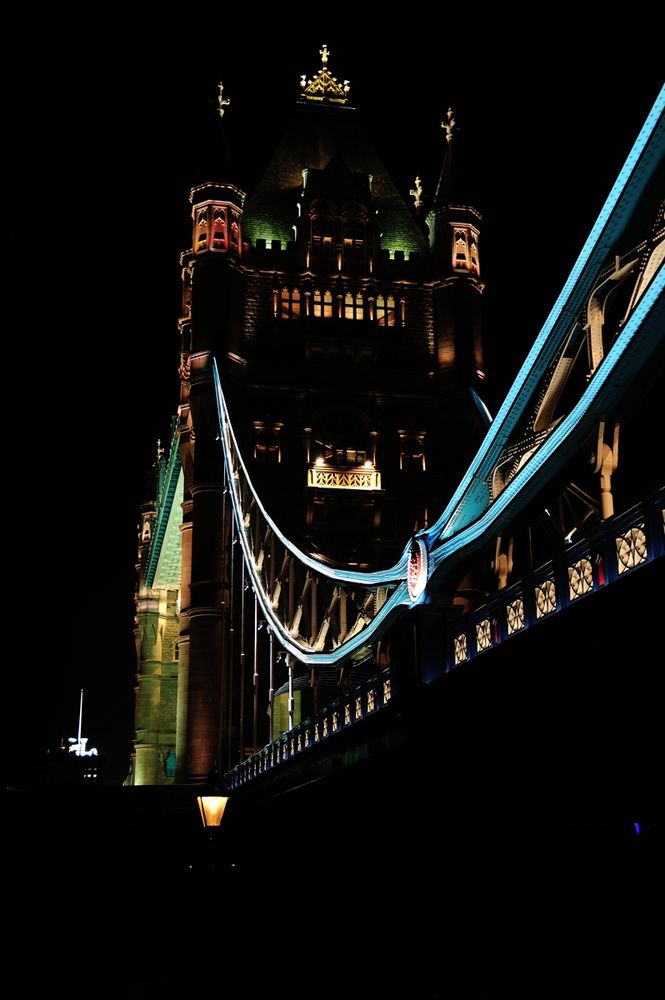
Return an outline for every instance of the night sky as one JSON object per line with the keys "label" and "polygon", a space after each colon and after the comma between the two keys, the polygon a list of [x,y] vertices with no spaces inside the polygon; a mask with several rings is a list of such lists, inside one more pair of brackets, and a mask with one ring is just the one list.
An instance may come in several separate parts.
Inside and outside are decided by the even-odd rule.
{"label": "night sky", "polygon": [[386,24],[377,13],[351,24],[347,7],[314,20],[300,4],[289,18],[262,19],[260,25],[225,22],[225,4],[197,5],[190,19],[161,14],[152,26],[136,25],[122,3],[102,13],[67,11],[17,21],[5,34],[14,58],[12,86],[4,93],[10,152],[6,185],[6,291],[11,319],[5,330],[5,365],[12,389],[5,424],[10,460],[6,537],[18,543],[19,552],[6,557],[8,626],[14,650],[6,668],[12,678],[15,734],[10,731],[10,773],[17,759],[38,755],[76,733],[80,687],[86,691],[83,734],[108,757],[108,781],[121,783],[132,748],[134,663],[132,631],[137,512],[147,494],[156,438],[167,439],[178,399],[179,253],[190,245],[188,189],[196,181],[204,128],[215,102],[220,78],[232,102],[225,118],[236,182],[248,192],[279,137],[281,117],[298,97],[301,72],[310,77],[320,68],[319,49],[328,44],[332,74],[351,81],[351,102],[367,116],[370,132],[400,190],[407,194],[417,173],[432,192],[445,146],[440,121],[452,105],[471,156],[469,182],[482,215],[481,265],[486,286],[485,327],[493,398],[500,401],[561,288],[662,84],[662,47],[626,24],[611,33],[585,32],[556,6],[558,21],[525,26],[502,7],[501,19],[484,25],[480,13],[445,11],[435,23],[406,7],[399,23]]}

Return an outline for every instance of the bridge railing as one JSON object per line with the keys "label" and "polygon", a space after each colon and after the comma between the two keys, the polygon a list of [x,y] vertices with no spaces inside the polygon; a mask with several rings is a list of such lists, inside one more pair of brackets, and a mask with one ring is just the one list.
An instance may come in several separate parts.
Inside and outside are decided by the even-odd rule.
{"label": "bridge railing", "polygon": [[231,790],[238,788],[255,778],[274,771],[288,761],[292,761],[311,748],[317,747],[320,751],[337,736],[387,706],[395,695],[397,679],[395,670],[388,666],[360,685],[351,688],[312,717],[303,721],[233,768],[226,776],[227,787]]}
{"label": "bridge railing", "polygon": [[[438,675],[455,670],[507,640],[657,559],[665,556],[665,491],[665,487],[647,500],[599,524],[558,556],[495,595],[482,607],[460,618],[442,641],[442,658]],[[399,676],[396,668],[389,666],[362,684],[351,689],[309,719],[303,721],[233,768],[226,777],[229,790],[235,789],[300,757],[314,747],[321,751],[331,739],[388,705],[398,692]]]}
{"label": "bridge railing", "polygon": [[445,657],[441,673],[453,670],[592,593],[597,592],[640,567],[665,554],[665,490],[660,490],[647,501],[604,521],[554,559],[544,564],[523,579],[499,592],[480,608],[460,618],[445,643]]}

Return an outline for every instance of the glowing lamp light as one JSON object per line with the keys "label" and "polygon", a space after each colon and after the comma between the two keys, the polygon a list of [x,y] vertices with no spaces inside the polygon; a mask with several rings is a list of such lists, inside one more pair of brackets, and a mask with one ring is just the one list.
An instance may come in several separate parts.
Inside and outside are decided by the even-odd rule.
{"label": "glowing lamp light", "polygon": [[315,466],[319,467],[324,465],[324,458],[320,455],[316,457],[315,462]]}
{"label": "glowing lamp light", "polygon": [[202,823],[205,828],[216,828],[220,827],[229,798],[230,797],[217,794],[204,794],[197,797],[197,801],[201,817]]}
{"label": "glowing lamp light", "polygon": [[208,776],[206,783],[197,797],[197,802],[203,826],[208,830],[211,836],[213,831],[221,826],[223,816],[230,797],[223,794],[225,790],[222,780],[217,771],[216,764],[214,764]]}
{"label": "glowing lamp light", "polygon": [[364,461],[364,468],[366,469],[370,469],[373,467],[373,463],[369,460]]}

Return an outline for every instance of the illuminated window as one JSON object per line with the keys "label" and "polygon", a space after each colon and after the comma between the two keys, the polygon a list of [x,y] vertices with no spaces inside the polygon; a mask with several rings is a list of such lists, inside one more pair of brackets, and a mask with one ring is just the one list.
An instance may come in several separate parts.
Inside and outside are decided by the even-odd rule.
{"label": "illuminated window", "polygon": [[205,248],[207,246],[208,236],[208,229],[207,214],[205,210],[203,210],[198,213],[196,229],[196,246],[197,250]]}
{"label": "illuminated window", "polygon": [[300,317],[301,313],[301,300],[300,291],[297,287],[292,290],[287,288],[282,288],[280,298],[281,307],[280,314],[282,319],[296,319]]}
{"label": "illuminated window", "polygon": [[376,317],[377,325],[382,326],[395,326],[395,301],[393,296],[384,297],[381,293],[376,300]]}
{"label": "illuminated window", "polygon": [[471,269],[477,274],[479,274],[479,265],[478,248],[476,240],[472,238],[471,240],[470,247]]}
{"label": "illuminated window", "polygon": [[364,318],[364,301],[361,292],[354,293],[347,292],[344,298],[344,319],[361,320]]}
{"label": "illuminated window", "polygon": [[226,242],[225,215],[223,209],[215,209],[213,215],[213,248],[219,249],[225,246]]}
{"label": "illuminated window", "polygon": [[469,265],[466,232],[463,230],[455,230],[454,258],[454,268],[468,269]]}
{"label": "illuminated window", "polygon": [[313,295],[313,316],[319,318],[332,318],[333,312],[333,304],[332,293],[329,291],[324,291],[316,289]]}
{"label": "illuminated window", "polygon": [[230,231],[230,240],[231,246],[238,250],[239,247],[240,235],[239,216],[235,213],[233,213]]}
{"label": "illuminated window", "polygon": [[455,269],[469,271],[479,274],[478,234],[473,228],[461,227],[454,227],[453,232],[452,262]]}

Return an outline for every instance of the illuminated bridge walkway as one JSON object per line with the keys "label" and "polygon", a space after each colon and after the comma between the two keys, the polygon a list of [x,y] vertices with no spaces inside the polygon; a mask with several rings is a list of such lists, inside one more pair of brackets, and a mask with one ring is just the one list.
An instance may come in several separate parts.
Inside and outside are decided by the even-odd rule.
{"label": "illuminated bridge walkway", "polygon": [[[435,605],[453,571],[501,535],[555,483],[562,480],[579,451],[593,451],[600,484],[602,522],[537,571],[501,589],[481,608],[445,626],[445,642],[431,677],[455,670],[541,622],[604,590],[663,556],[663,491],[639,500],[638,505],[615,516],[612,504],[612,474],[617,465],[619,425],[626,400],[662,360],[665,324],[665,226],[662,190],[657,191],[665,147],[665,88],[647,119],[569,277],[465,476],[437,522],[410,539],[400,560],[389,569],[370,573],[334,568],[294,545],[272,520],[253,487],[236,442],[219,377],[214,369],[225,462],[225,496],[232,505],[234,539],[242,547],[243,577],[253,592],[256,612],[267,624],[271,639],[271,691],[273,642],[288,664],[290,692],[296,663],[310,669],[333,670],[364,661],[394,622],[417,609]],[[235,788],[375,714],[396,697],[399,681],[390,667],[299,726],[292,725],[280,738],[234,768],[226,779]],[[192,369],[207,363],[203,356],[193,356]]]}
{"label": "illuminated bridge walkway", "polygon": [[[664,489],[644,503],[603,522],[595,531],[525,578],[500,591],[487,603],[473,612],[462,616],[444,626],[438,659],[430,665],[424,680],[431,680],[469,664],[506,641],[510,642],[534,626],[646,566],[665,555],[665,493]],[[227,777],[229,788],[236,788],[317,746],[321,748],[329,738],[366,719],[388,705],[401,688],[400,667],[388,665],[365,682],[355,687],[311,718],[297,725],[235,767]]]}

